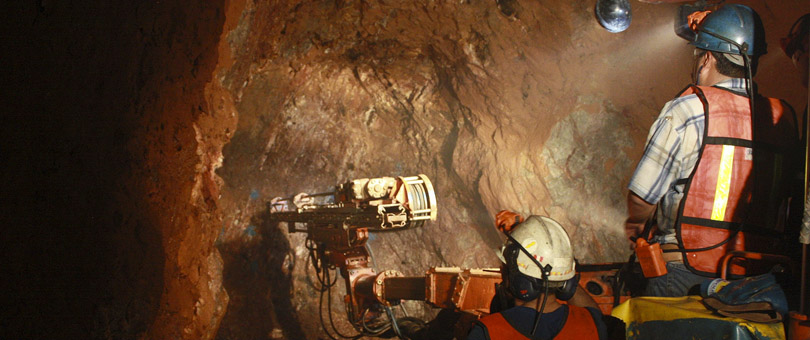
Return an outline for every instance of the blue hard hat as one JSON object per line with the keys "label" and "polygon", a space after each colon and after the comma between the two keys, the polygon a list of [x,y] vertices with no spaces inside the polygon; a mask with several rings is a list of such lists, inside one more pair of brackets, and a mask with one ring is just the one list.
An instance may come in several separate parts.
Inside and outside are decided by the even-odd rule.
{"label": "blue hard hat", "polygon": [[723,53],[742,54],[739,47],[725,40],[730,40],[740,45],[747,44],[746,54],[750,56],[759,56],[767,53],[764,30],[761,20],[756,12],[748,6],[736,4],[728,4],[709,14],[698,27],[696,39],[689,44],[701,49]]}

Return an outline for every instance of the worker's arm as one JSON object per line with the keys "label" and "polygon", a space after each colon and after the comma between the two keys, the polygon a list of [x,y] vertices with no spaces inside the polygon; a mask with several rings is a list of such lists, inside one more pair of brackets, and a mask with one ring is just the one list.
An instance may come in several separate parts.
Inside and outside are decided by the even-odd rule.
{"label": "worker's arm", "polygon": [[580,307],[589,307],[596,308],[598,311],[599,307],[593,298],[580,286],[578,286],[574,296],[567,302],[573,305]]}
{"label": "worker's arm", "polygon": [[698,100],[674,100],[667,103],[650,129],[644,151],[628,184],[629,191],[627,199],[628,218],[625,225],[625,232],[632,249],[636,245],[628,239],[638,236],[643,229],[646,221],[652,217],[657,203],[663,198],[680,176],[683,157],[679,151],[686,136],[686,129],[678,127],[686,127],[686,122],[698,112],[703,112],[702,102]]}
{"label": "worker's arm", "polygon": [[627,198],[628,217],[625,224],[625,232],[632,249],[636,244],[629,238],[638,236],[643,230],[645,224],[648,219],[652,218],[656,206],[645,201],[639,196],[632,191],[629,191]]}

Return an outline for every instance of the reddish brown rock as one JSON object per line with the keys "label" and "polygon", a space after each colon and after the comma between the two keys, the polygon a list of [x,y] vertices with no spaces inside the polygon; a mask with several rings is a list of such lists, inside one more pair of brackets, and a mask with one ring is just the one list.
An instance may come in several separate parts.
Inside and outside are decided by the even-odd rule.
{"label": "reddish brown rock", "polygon": [[[345,180],[374,176],[426,174],[434,182],[439,202],[439,219],[418,230],[373,235],[369,243],[376,267],[420,276],[429,266],[448,265],[475,267],[498,265],[493,252],[502,241],[492,226],[492,214],[501,209],[548,215],[560,221],[573,237],[577,256],[584,262],[621,261],[627,256],[621,233],[624,189],[642,149],[647,130],[662,105],[689,81],[690,49],[672,31],[673,4],[633,3],[633,23],[625,33],[609,34],[594,19],[592,1],[280,1],[251,2],[235,1],[164,1],[114,6],[43,1],[14,5],[2,25],[9,30],[3,93],[3,193],[2,274],[0,338],[52,338],[315,339],[323,337],[303,236],[263,223],[264,202],[276,195],[324,191]],[[787,77],[792,67],[776,46],[798,14],[810,11],[806,0],[752,1],[767,27],[770,53],[763,58],[758,81],[764,94],[787,98],[796,107],[804,107],[798,80]],[[336,326],[343,334],[355,334],[346,324],[340,282],[331,297]],[[411,314],[429,320],[437,312],[417,302],[405,304]]]}
{"label": "reddish brown rock", "polygon": [[[317,300],[303,268],[306,262],[301,236],[260,225],[258,202],[278,195],[324,191],[345,180],[370,176],[427,174],[438,188],[439,219],[419,230],[376,235],[370,242],[378,269],[396,269],[415,276],[434,265],[497,266],[493,251],[502,242],[491,225],[494,212],[506,208],[525,213],[545,214],[561,221],[573,237],[577,257],[587,263],[625,260],[627,253],[622,230],[625,187],[641,151],[648,128],[661,106],[689,82],[691,49],[672,32],[675,5],[635,4],[632,28],[621,34],[608,33],[594,20],[592,4],[576,2],[541,3],[514,1],[408,2],[348,1],[316,4],[306,2],[249,4],[230,40],[236,60],[222,81],[235,95],[241,122],[226,150],[222,174],[228,205],[222,251],[245,271],[232,273],[234,282],[249,274],[274,278],[284,272],[282,286],[262,284],[260,293],[241,287],[228,291],[246,300],[232,302],[221,329],[237,339],[246,325],[260,309],[280,316],[294,309],[297,317],[278,322],[284,334],[304,332],[311,339],[321,333],[317,316]],[[786,8],[767,10],[755,1],[767,24],[776,26],[775,16],[788,14]],[[800,94],[784,86],[772,86],[773,93],[799,99]],[[763,63],[787,65],[773,48]],[[435,312],[416,305],[419,315],[430,316]],[[280,242],[283,252],[272,252],[268,246]],[[256,335],[266,334],[274,328],[264,324]],[[285,265],[295,263],[291,276],[287,277]],[[264,307],[253,305],[250,301],[264,301]],[[342,332],[355,334],[343,325]],[[763,88],[772,80],[762,79]]]}

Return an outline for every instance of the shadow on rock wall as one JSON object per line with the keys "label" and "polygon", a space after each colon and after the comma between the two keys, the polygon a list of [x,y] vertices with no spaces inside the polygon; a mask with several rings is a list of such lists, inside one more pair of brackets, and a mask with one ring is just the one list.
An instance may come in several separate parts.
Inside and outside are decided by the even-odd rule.
{"label": "shadow on rock wall", "polygon": [[[211,298],[207,290],[219,284],[208,263],[217,227],[211,225],[218,215],[210,199],[215,195],[194,193],[217,191],[213,182],[200,183],[215,166],[201,159],[226,141],[216,128],[206,129],[199,117],[215,117],[217,110],[206,102],[205,86],[211,82],[218,59],[217,48],[223,27],[225,1],[173,1],[112,3],[100,1],[71,2],[29,1],[4,5],[4,38],[2,83],[11,85],[0,92],[0,102],[4,103],[0,133],[2,142],[0,218],[4,227],[0,237],[0,302],[0,338],[114,339],[155,338],[211,338],[218,322],[214,309],[224,310],[223,300]],[[225,126],[224,119],[212,125]],[[205,135],[195,141],[195,132]]]}
{"label": "shadow on rock wall", "polygon": [[277,223],[267,221],[265,212],[255,214],[243,235],[245,242],[235,241],[229,244],[219,243],[224,259],[223,283],[230,296],[230,303],[216,338],[221,340],[238,339],[258,339],[262,338],[281,339],[306,339],[298,318],[297,309],[292,300],[292,251],[286,231],[279,228]]}

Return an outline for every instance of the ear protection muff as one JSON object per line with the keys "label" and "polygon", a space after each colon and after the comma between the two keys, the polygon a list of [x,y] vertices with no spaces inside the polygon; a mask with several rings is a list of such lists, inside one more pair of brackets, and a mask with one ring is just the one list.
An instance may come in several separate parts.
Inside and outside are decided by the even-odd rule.
{"label": "ear protection muff", "polygon": [[545,288],[545,284],[544,280],[532,277],[524,274],[520,272],[517,262],[517,258],[521,251],[521,245],[515,242],[512,242],[505,247],[503,254],[506,261],[506,268],[508,281],[507,288],[514,297],[523,301],[531,301],[538,298]]}
{"label": "ear protection muff", "polygon": [[556,298],[562,301],[566,301],[571,299],[574,295],[578,286],[580,278],[580,274],[577,274],[572,277],[564,282],[562,286],[558,287],[555,294]]}

